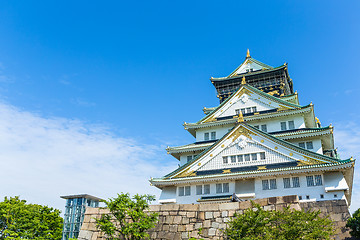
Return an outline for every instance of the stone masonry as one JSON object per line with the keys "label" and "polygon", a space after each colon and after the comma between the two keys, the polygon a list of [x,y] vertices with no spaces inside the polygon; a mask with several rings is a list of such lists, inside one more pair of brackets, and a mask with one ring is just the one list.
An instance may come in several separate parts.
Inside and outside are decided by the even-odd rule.
{"label": "stone masonry", "polygon": [[[244,201],[245,202],[214,203],[188,204],[150,205],[150,211],[154,211],[159,213],[159,221],[155,228],[149,230],[150,239],[188,239],[191,237],[209,239],[224,239],[223,231],[226,227],[229,220],[236,212],[241,214],[246,209],[251,207],[251,201]],[[321,210],[323,216],[328,215],[334,221],[335,225],[336,233],[333,237],[335,239],[345,239],[350,236],[348,231],[345,226],[347,220],[350,216],[348,208],[345,200],[322,201],[316,202],[299,202],[298,197],[295,195],[290,196],[267,198],[254,200],[254,202],[260,205],[266,210],[280,210],[284,207],[290,205],[290,208],[298,210],[304,209],[305,211],[314,210]],[[86,211],[83,224],[78,239],[81,240],[101,240],[106,239],[103,235],[96,227],[95,218],[99,218],[103,214],[108,213],[108,209],[94,208],[88,208]],[[202,229],[201,236],[197,233]]]}

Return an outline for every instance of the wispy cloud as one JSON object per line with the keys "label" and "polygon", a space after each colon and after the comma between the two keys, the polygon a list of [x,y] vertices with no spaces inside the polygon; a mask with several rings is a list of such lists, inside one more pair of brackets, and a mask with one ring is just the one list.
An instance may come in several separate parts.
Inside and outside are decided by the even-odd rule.
{"label": "wispy cloud", "polygon": [[114,196],[120,192],[160,194],[158,189],[149,186],[148,179],[152,176],[162,176],[176,167],[176,162],[168,163],[162,160],[166,154],[156,145],[143,144],[133,139],[116,137],[102,127],[88,125],[80,121],[61,118],[45,118],[4,103],[0,103],[0,174],[1,180],[0,197],[19,195],[31,202],[50,205],[63,210],[64,200],[59,199],[60,195],[87,193],[106,198]]}
{"label": "wispy cloud", "polygon": [[[350,158],[352,155],[355,159],[360,158],[360,127],[358,123],[352,122],[337,122],[335,125],[334,135],[335,133],[335,144],[338,148],[341,158],[344,159]],[[354,185],[352,195],[352,199],[351,212],[353,212],[359,208],[360,208],[360,202],[356,200],[360,199],[360,169],[358,160],[356,160],[354,178]]]}

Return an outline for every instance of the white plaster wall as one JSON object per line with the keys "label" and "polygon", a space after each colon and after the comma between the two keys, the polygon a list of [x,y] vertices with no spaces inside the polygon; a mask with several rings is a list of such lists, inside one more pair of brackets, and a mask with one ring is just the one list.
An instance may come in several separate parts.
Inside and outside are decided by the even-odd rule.
{"label": "white plaster wall", "polygon": [[216,132],[216,139],[219,139],[225,135],[233,126],[229,125],[225,127],[203,128],[199,129],[196,132],[196,141],[198,142],[205,141],[204,137],[204,133],[207,132],[209,132],[209,138],[211,141],[211,132]]}
{"label": "white plaster wall", "polygon": [[297,145],[298,147],[300,142],[305,142],[306,145],[306,142],[311,142],[309,141],[313,142],[313,149],[307,149],[307,150],[315,152],[321,154],[323,154],[322,143],[321,144],[321,139],[310,139],[312,140],[301,141],[292,141],[290,142],[296,145]]}
{"label": "white plaster wall", "polygon": [[[250,121],[249,124],[253,125],[251,126],[260,125],[258,126],[265,124],[267,125],[267,132],[272,132],[281,131],[281,126],[280,122],[283,122],[294,121],[295,129],[304,128],[305,128],[305,124],[304,119],[302,116],[289,116],[282,118],[278,118],[275,120],[268,120],[254,121]],[[287,124],[287,130],[288,128],[288,122]]]}
{"label": "white plaster wall", "polygon": [[[302,196],[304,202],[307,201],[321,201],[326,200],[345,199],[345,195],[343,190],[327,192],[325,192],[325,186],[332,185],[336,185],[335,181],[341,184],[343,177],[341,178],[339,174],[334,174],[338,177],[332,178],[331,182],[326,182],[323,176],[323,186],[317,186],[307,187],[306,175],[285,175],[277,178],[277,189],[269,190],[262,190],[262,180],[269,179],[273,179],[276,177],[270,178],[261,178],[255,179],[255,199],[264,198],[282,196],[291,195],[295,195]],[[209,183],[194,183],[191,186],[191,196],[178,196],[178,188],[176,189],[176,193],[173,191],[167,191],[165,187],[160,196],[160,200],[171,199],[176,198],[176,203],[184,204],[199,203],[196,201],[202,197],[200,196],[209,196],[233,194],[235,191],[235,181],[229,181],[229,193],[222,193],[216,194],[216,183],[223,183],[225,182],[216,182],[210,183],[210,190],[210,194],[202,195],[196,195],[196,185],[200,185],[209,184]],[[284,188],[283,182],[283,178],[290,177],[299,176],[300,184],[300,188]],[[180,185],[177,187],[190,186],[190,184],[186,185]],[[310,200],[306,200],[306,195],[309,195]],[[323,199],[320,198],[320,194],[324,195]],[[338,197],[334,198],[335,193]]]}

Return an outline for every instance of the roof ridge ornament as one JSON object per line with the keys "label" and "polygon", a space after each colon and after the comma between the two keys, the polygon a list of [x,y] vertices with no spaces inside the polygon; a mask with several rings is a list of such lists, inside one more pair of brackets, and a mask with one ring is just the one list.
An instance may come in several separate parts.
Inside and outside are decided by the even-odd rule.
{"label": "roof ridge ornament", "polygon": [[241,110],[238,116],[237,122],[240,123],[240,122],[244,122],[244,118],[242,113]]}
{"label": "roof ridge ornament", "polygon": [[243,76],[242,79],[241,83],[242,85],[246,84],[245,76]]}
{"label": "roof ridge ornament", "polygon": [[250,57],[250,53],[249,49],[247,49],[247,53],[246,58],[250,58],[251,56]]}

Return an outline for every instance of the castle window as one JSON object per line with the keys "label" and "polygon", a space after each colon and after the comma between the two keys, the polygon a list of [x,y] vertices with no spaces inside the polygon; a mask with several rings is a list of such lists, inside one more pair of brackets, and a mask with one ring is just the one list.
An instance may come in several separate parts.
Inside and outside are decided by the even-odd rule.
{"label": "castle window", "polygon": [[223,193],[228,193],[229,191],[229,183],[223,183]]}
{"label": "castle window", "polygon": [[292,180],[293,188],[297,188],[300,187],[299,177],[292,177]]}
{"label": "castle window", "polygon": [[310,198],[310,196],[308,195],[306,195],[306,199],[309,200]]}
{"label": "castle window", "polygon": [[250,107],[246,108],[246,113],[251,113],[252,109],[253,108]]}
{"label": "castle window", "polygon": [[180,196],[184,196],[184,187],[178,187],[178,195]]}
{"label": "castle window", "polygon": [[243,162],[243,155],[238,155],[237,158],[238,158],[238,162]]}
{"label": "castle window", "polygon": [[241,111],[243,115],[246,113],[245,110],[245,108],[242,108]]}
{"label": "castle window", "polygon": [[263,132],[267,132],[267,125],[265,124],[266,125],[261,125],[261,129]]}
{"label": "castle window", "polygon": [[324,195],[322,194],[320,194],[320,198],[323,199],[324,197]]}
{"label": "castle window", "polygon": [[254,127],[258,129],[259,129],[259,125],[255,125]]}
{"label": "castle window", "polygon": [[252,113],[257,112],[257,110],[256,106],[254,107],[252,107],[252,112],[254,112]]}
{"label": "castle window", "polygon": [[229,183],[222,183],[224,184],[219,183],[221,184],[216,184],[216,193],[228,193],[229,191]]}
{"label": "castle window", "polygon": [[306,148],[309,149],[313,149],[313,143],[311,142],[306,142]]}
{"label": "castle window", "polygon": [[304,142],[300,142],[299,145],[299,147],[304,148],[305,148],[305,143]]}
{"label": "castle window", "polygon": [[202,195],[202,185],[197,185],[196,188],[196,195]]}
{"label": "castle window", "polygon": [[302,201],[302,196],[298,196],[300,201],[301,199]]}
{"label": "castle window", "polygon": [[291,188],[290,179],[291,178],[283,178],[284,188]]}
{"label": "castle window", "polygon": [[190,186],[185,186],[185,196],[189,196],[191,192],[190,190],[191,190]]}
{"label": "castle window", "polygon": [[334,194],[334,198],[337,198],[337,194]]}
{"label": "castle window", "polygon": [[210,185],[206,184],[208,185],[204,185],[204,194],[210,194]]}
{"label": "castle window", "polygon": [[209,140],[209,133],[207,132],[208,133],[204,133],[204,139],[205,141]]}
{"label": "castle window", "polygon": [[253,160],[257,160],[257,154],[256,153],[252,153],[251,156],[252,161]]}
{"label": "castle window", "polygon": [[250,154],[246,154],[244,155],[245,161],[250,161]]}
{"label": "castle window", "polygon": [[265,152],[260,152],[260,159],[263,160],[265,159]]}
{"label": "castle window", "polygon": [[228,163],[228,157],[227,156],[223,156],[223,163],[226,164]]}
{"label": "castle window", "polygon": [[315,186],[321,186],[322,184],[322,176],[320,175],[315,175]]}
{"label": "castle window", "polygon": [[236,163],[236,156],[232,156],[230,157],[231,159],[231,163]]}
{"label": "castle window", "polygon": [[268,180],[262,180],[262,186],[263,190],[266,190],[277,189],[276,183],[276,179],[272,179]]}
{"label": "castle window", "polygon": [[290,130],[295,129],[295,126],[294,121],[288,121],[288,125]]}
{"label": "castle window", "polygon": [[240,114],[240,109],[235,109],[235,114],[238,115]]}
{"label": "castle window", "polygon": [[216,138],[216,132],[211,132],[211,140],[215,140]]}
{"label": "castle window", "polygon": [[189,156],[187,156],[187,162],[190,162],[193,158],[193,156],[191,155]]}
{"label": "castle window", "polygon": [[313,176],[306,176],[307,184],[308,187],[313,186],[315,186],[314,181],[314,180]]}
{"label": "castle window", "polygon": [[286,123],[287,122],[282,122],[280,123],[281,125],[281,129],[282,131],[287,130]]}

